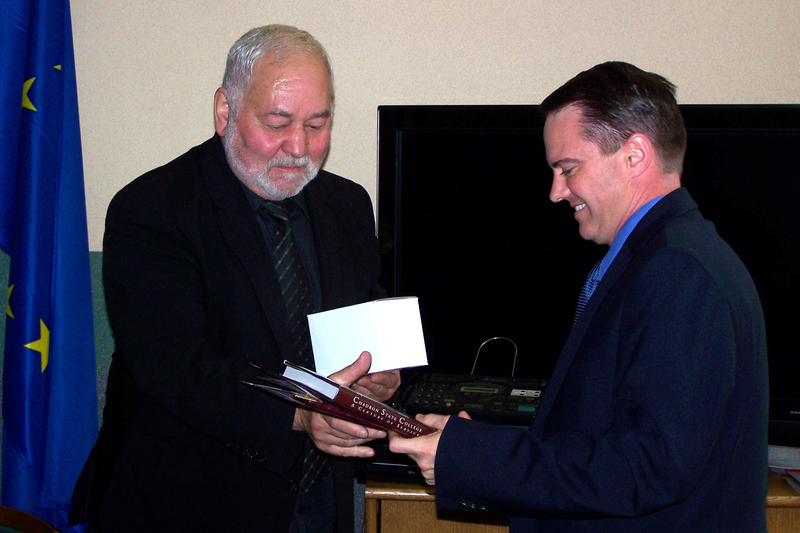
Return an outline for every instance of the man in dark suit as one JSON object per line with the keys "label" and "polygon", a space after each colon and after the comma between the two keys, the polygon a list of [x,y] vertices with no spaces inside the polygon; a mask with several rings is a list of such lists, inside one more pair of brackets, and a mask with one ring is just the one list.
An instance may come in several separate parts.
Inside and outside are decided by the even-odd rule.
{"label": "man in dark suit", "polygon": [[603,63],[573,78],[544,101],[546,157],[554,172],[550,200],[567,202],[573,210],[583,238],[611,247],[592,276],[594,291],[581,297],[585,308],[577,318],[556,365],[535,421],[531,428],[493,427],[460,417],[424,416],[420,419],[442,431],[415,439],[391,439],[391,450],[414,456],[429,483],[437,485],[437,505],[442,508],[464,508],[511,515],[511,532],[765,532],[767,393],[767,367],[764,323],[758,296],[745,267],[680,185],[686,134],[671,82],[625,63]]}
{"label": "man in dark suit", "polygon": [[[295,295],[307,295],[309,309],[318,311],[368,301],[385,295],[378,283],[380,267],[370,198],[362,187],[320,169],[329,149],[334,97],[329,60],[322,46],[308,33],[284,25],[253,29],[236,42],[229,53],[223,86],[214,95],[215,136],[168,164],[133,181],[114,197],[107,214],[103,269],[108,312],[117,345],[109,375],[103,428],[73,497],[74,521],[90,518],[90,531],[353,531],[353,482],[351,457],[373,455],[364,442],[386,436],[381,432],[297,408],[243,384],[255,380],[258,373],[249,361],[281,373],[284,359],[302,363],[309,350],[305,311],[294,305]],[[399,387],[399,372],[369,373],[370,355],[353,353],[354,364],[333,375],[333,379],[384,401]],[[273,264],[282,234],[295,241],[304,280],[290,295]],[[267,210],[277,206],[288,217],[289,233]]]}

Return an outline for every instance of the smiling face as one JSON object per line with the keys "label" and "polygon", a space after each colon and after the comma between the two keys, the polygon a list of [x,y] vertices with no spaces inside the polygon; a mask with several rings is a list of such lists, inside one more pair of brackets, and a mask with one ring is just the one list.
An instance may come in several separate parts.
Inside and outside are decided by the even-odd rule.
{"label": "smiling face", "polygon": [[217,132],[223,139],[227,159],[235,175],[249,188],[261,197],[273,200],[281,200],[298,194],[306,184],[316,176],[329,150],[332,117],[330,87],[327,72],[321,59],[311,54],[296,53],[280,62],[273,62],[268,56],[255,63],[250,84],[238,105],[236,116],[231,115],[225,90],[220,88],[215,96],[215,123]]}
{"label": "smiling face", "polygon": [[599,244],[611,244],[620,229],[636,209],[634,196],[625,177],[625,156],[622,150],[608,156],[603,155],[599,147],[582,135],[582,112],[577,106],[569,106],[548,116],[544,128],[544,139],[548,163],[553,170],[553,181],[549,198],[554,202],[565,201],[574,209],[574,217],[578,222],[581,237]]}

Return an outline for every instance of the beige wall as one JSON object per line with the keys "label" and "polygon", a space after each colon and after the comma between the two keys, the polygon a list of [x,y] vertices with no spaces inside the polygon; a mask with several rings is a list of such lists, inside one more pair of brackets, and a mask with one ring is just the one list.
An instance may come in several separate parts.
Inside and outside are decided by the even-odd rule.
{"label": "beige wall", "polygon": [[418,0],[402,2],[387,0],[270,0],[71,0],[82,130],[91,251],[101,250],[104,213],[113,193],[138,175],[177,156],[213,133],[211,98],[221,79],[227,50],[237,37],[252,27],[275,22],[292,24],[312,32],[329,50],[336,76],[337,100],[333,142],[326,168],[363,184],[375,198],[376,158],[376,107],[381,104],[501,104],[536,103],[577,72],[609,59],[625,60],[664,75],[677,84],[680,103],[800,103],[800,2],[796,0],[464,0]]}

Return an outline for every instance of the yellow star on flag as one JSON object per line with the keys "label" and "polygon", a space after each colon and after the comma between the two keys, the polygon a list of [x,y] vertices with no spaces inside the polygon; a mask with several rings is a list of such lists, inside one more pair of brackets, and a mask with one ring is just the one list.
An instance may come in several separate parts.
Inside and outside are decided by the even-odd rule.
{"label": "yellow star on flag", "polygon": [[10,305],[10,296],[12,291],[14,287],[14,285],[10,285],[8,289],[7,300],[7,316],[11,318],[15,318],[11,310]]}
{"label": "yellow star on flag", "polygon": [[40,318],[40,339],[31,343],[24,345],[24,347],[40,352],[41,356],[41,370],[43,373],[48,363],[49,355],[49,340],[50,334],[48,329],[42,320]]}
{"label": "yellow star on flag", "polygon": [[34,77],[24,82],[23,87],[22,104],[22,108],[29,109],[33,111],[37,111],[28,96],[28,93],[32,85],[36,78]]}

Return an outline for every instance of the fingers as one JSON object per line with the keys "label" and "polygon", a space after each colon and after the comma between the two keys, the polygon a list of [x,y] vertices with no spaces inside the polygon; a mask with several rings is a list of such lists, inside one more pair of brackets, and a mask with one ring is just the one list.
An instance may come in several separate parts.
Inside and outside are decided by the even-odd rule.
{"label": "fingers", "polygon": [[386,437],[386,432],[366,427],[322,414],[306,411],[307,424],[303,425],[314,445],[322,451],[334,455],[345,457],[370,457],[374,455],[374,449],[362,445],[373,440]]}
{"label": "fingers", "polygon": [[368,374],[360,378],[357,382],[367,387],[372,386],[379,386],[388,389],[395,389],[400,385],[401,379],[399,370],[392,370],[390,371],[379,372]]}
{"label": "fingers", "polygon": [[422,470],[421,468],[421,473],[427,485],[435,486],[435,479],[434,470],[433,468],[426,470]]}
{"label": "fingers", "polygon": [[[426,425],[436,429],[443,430],[448,421],[451,415],[425,414],[421,414],[414,417],[419,421]],[[467,414],[462,411],[465,415]],[[461,416],[461,413],[458,414]]]}
{"label": "fingers", "polygon": [[392,453],[409,455],[413,458],[419,451],[420,444],[417,440],[417,438],[405,438],[395,433],[389,433],[389,448]]}
{"label": "fingers", "polygon": [[[298,408],[295,415],[293,429],[305,431],[320,450],[330,454],[346,457],[370,457],[374,455],[374,449],[362,445],[367,442],[388,436],[385,431],[368,428],[354,423]],[[353,388],[366,395],[382,400],[390,398],[400,385],[400,374],[398,370],[368,374],[371,364],[371,354],[365,351],[361,353],[354,363],[329,376],[334,382]]]}
{"label": "fingers", "polygon": [[364,375],[355,382],[352,387],[353,389],[368,395],[381,401],[388,400],[395,393],[401,382],[400,374],[399,370],[391,370],[393,371],[380,372]]}
{"label": "fingers", "polygon": [[439,440],[441,435],[441,431],[424,436],[412,438],[404,438],[394,433],[390,433],[389,438],[389,449],[394,453],[402,453],[406,454],[417,463],[421,473],[427,484],[431,485],[435,485],[435,474],[434,470],[436,453],[437,453]]}
{"label": "fingers", "polygon": [[371,365],[371,355],[366,351],[361,353],[354,363],[335,373],[328,377],[341,385],[349,386],[366,374],[367,374]]}
{"label": "fingers", "polygon": [[389,447],[391,452],[396,453],[406,454],[412,457],[419,465],[420,459],[429,455],[430,462],[432,463],[437,450],[441,431],[418,437],[406,438],[394,433],[390,433],[389,438]]}
{"label": "fingers", "polygon": [[[434,469],[436,456],[442,431],[450,419],[450,415],[427,414],[415,416],[417,420],[438,430],[436,432],[419,437],[411,438],[404,438],[394,433],[389,434],[389,448],[391,452],[406,454],[416,462],[426,483],[430,485],[435,485],[435,473]],[[471,419],[467,412],[462,411],[458,413],[458,418]]]}
{"label": "fingers", "polygon": [[389,399],[395,392],[399,386],[401,381],[399,370],[395,370],[370,374],[368,373],[371,366],[371,354],[365,350],[359,356],[355,362],[328,377],[338,383],[352,388],[356,391],[382,401]]}
{"label": "fingers", "polygon": [[330,433],[344,440],[353,439],[359,439],[363,441],[370,441],[388,436],[386,431],[367,427],[340,419],[323,415],[319,415],[322,420],[330,426]]}

